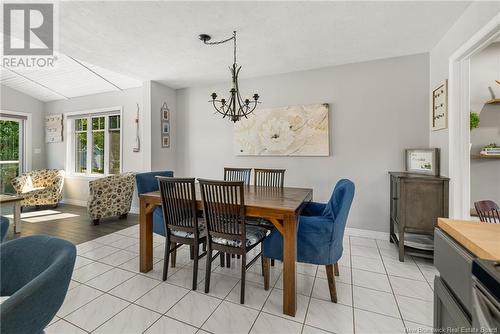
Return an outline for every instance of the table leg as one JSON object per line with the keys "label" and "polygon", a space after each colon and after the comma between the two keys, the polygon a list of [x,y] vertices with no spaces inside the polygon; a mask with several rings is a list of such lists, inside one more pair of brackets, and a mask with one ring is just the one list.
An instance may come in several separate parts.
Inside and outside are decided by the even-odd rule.
{"label": "table leg", "polygon": [[142,198],[140,198],[140,272],[148,272],[153,269],[153,217],[152,219],[153,210],[150,210],[148,203]]}
{"label": "table leg", "polygon": [[21,214],[21,206],[19,202],[15,203],[14,202],[13,208],[14,214],[13,212],[14,229],[14,233],[19,233],[22,231]]}
{"label": "table leg", "polygon": [[296,313],[296,242],[297,234],[296,230],[297,224],[295,216],[289,216],[284,218],[283,225],[283,283],[284,287],[283,300],[283,313],[294,317]]}

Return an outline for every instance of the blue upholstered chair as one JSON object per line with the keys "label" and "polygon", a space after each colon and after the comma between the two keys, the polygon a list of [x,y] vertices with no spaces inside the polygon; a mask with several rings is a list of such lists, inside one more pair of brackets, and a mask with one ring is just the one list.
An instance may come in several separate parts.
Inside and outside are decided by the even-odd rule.
{"label": "blue upholstered chair", "polygon": [[20,238],[2,243],[0,247],[0,262],[1,270],[0,293],[1,297],[10,296],[0,306],[0,333],[30,334],[41,333],[57,313],[63,302],[67,292],[74,266],[76,255],[76,247],[71,243],[61,239],[43,235],[37,235]]}
{"label": "blue upholstered chair", "polygon": [[[156,176],[171,177],[174,175],[173,171],[156,171],[150,172],[140,173],[136,174],[136,182],[138,194],[140,195],[148,192],[159,191],[159,185]],[[163,219],[163,215],[161,207],[157,207],[153,213],[153,232],[160,235],[164,236],[166,235],[164,225]]]}
{"label": "blue upholstered chair", "polygon": [[[313,202],[309,203],[303,210],[299,218],[299,222],[297,240],[297,262],[321,265],[325,265],[330,289],[330,293],[332,302],[337,302],[335,283],[333,270],[338,277],[338,268],[337,261],[341,258],[343,250],[343,236],[350,208],[354,195],[355,188],[352,181],[345,179],[341,179],[336,185],[329,202],[325,204]],[[263,247],[264,257],[273,259],[282,260],[283,248],[283,240],[281,235],[276,229],[264,240]]]}
{"label": "blue upholstered chair", "polygon": [[0,217],[0,243],[4,241],[8,231],[9,225],[9,219],[5,217],[1,216]]}

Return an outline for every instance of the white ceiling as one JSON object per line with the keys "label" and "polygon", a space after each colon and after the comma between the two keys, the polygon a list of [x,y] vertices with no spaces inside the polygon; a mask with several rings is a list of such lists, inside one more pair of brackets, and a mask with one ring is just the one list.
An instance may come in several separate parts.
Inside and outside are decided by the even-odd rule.
{"label": "white ceiling", "polygon": [[[238,30],[238,62],[244,66],[239,77],[246,78],[426,52],[435,45],[465,9],[470,2],[213,2],[81,2],[59,2],[59,44],[60,52],[78,59],[121,88],[137,87],[143,80],[155,80],[175,88],[229,80],[228,66],[232,63],[232,44],[206,46],[196,37],[202,33],[209,33],[215,41],[231,36],[233,30]],[[27,93],[43,101],[92,94],[117,89],[69,58],[61,54],[58,69],[51,71],[22,71],[22,75],[39,83],[35,83],[5,70],[1,71],[2,83]]]}
{"label": "white ceiling", "polygon": [[[35,70],[21,67],[12,71],[4,68],[0,68],[0,72],[1,84],[25,93],[43,102],[99,93],[141,86],[142,82],[78,60],[74,60],[67,56],[62,54],[57,54],[56,67],[49,69],[47,68]],[[100,76],[104,77],[106,80],[102,79]]]}
{"label": "white ceiling", "polygon": [[61,47],[63,52],[75,55],[91,63],[143,80],[156,80],[175,88],[225,80],[229,79],[228,65],[232,64],[232,45],[206,46],[196,37],[202,33],[211,34],[216,41],[231,36],[233,29],[238,31],[238,58],[243,67],[240,77],[252,77],[418,53],[427,52],[436,44],[469,4],[468,2],[413,2],[65,2],[60,5],[61,27]]}

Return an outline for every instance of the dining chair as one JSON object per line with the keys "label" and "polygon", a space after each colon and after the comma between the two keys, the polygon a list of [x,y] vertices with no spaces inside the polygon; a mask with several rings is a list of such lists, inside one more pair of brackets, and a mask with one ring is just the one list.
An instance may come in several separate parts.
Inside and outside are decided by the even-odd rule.
{"label": "dining chair", "polygon": [[[343,238],[349,212],[354,195],[355,187],[352,181],[345,179],[341,179],[336,185],[329,202],[325,204],[313,202],[308,203],[301,212],[298,222],[297,241],[297,261],[299,262],[320,265],[325,265],[329,286],[331,301],[337,303],[337,296],[334,276],[339,276],[338,265],[338,260],[341,258],[343,250]],[[277,230],[273,230],[269,236],[267,236],[263,243],[263,249],[264,257],[274,259],[282,260],[283,256],[283,239],[281,235]]]}
{"label": "dining chair", "polygon": [[[167,281],[169,257],[171,252],[175,257],[176,250],[183,245],[189,245],[192,250],[193,268],[192,289],[196,290],[197,286],[198,261],[208,253],[199,254],[199,245],[206,242],[205,224],[198,218],[196,201],[195,180],[194,178],[157,177],[160,191],[164,221],[164,229],[166,232],[166,237],[163,272],[163,281]],[[175,267],[175,258],[173,262]]]}
{"label": "dining chair", "polygon": [[257,186],[262,186],[282,188],[284,187],[284,179],[285,169],[270,169],[254,168],[254,184]]}
{"label": "dining chair", "polygon": [[242,168],[224,167],[224,180],[227,181],[244,181],[245,186],[246,185],[250,185],[250,180],[251,176],[252,168]]}
{"label": "dining chair", "polygon": [[69,241],[45,235],[35,235],[20,238],[5,242],[0,245],[0,271],[2,276],[0,282],[0,296],[8,298],[1,303],[0,312],[0,333],[29,334],[39,334],[44,333],[44,329],[56,315],[64,301],[72,277],[76,255],[76,247]]}
{"label": "dining chair", "polygon": [[481,200],[483,201],[478,201],[474,203],[475,208],[481,222],[500,223],[500,209],[498,205],[494,201],[488,200]]}
{"label": "dining chair", "polygon": [[[138,195],[159,190],[159,185],[156,176],[169,177],[173,177],[174,175],[173,171],[153,171],[151,172],[140,173],[136,174],[136,183]],[[162,236],[166,236],[164,226],[163,215],[161,207],[157,207],[153,213],[153,232],[157,234]]]}
{"label": "dining chair", "polygon": [[[284,188],[284,176],[286,169],[272,169],[254,168],[254,182],[255,186],[260,186],[278,188]],[[264,227],[271,231],[275,229],[274,224],[270,221],[266,219],[262,218],[252,218],[248,220],[248,224]],[[271,259],[271,266],[274,266],[275,259]]]}
{"label": "dining chair", "polygon": [[[244,305],[245,295],[245,275],[247,270],[261,257],[265,291],[269,289],[269,266],[266,264],[261,251],[251,260],[247,262],[247,253],[259,245],[266,236],[268,230],[262,227],[247,225],[245,221],[245,214],[244,185],[244,181],[219,181],[199,179],[200,187],[207,232],[207,250],[208,254],[206,263],[205,292],[208,293],[210,288],[211,264],[213,260],[222,252],[226,254],[236,254],[241,256],[241,280],[240,303]],[[219,251],[212,258],[212,251]]]}

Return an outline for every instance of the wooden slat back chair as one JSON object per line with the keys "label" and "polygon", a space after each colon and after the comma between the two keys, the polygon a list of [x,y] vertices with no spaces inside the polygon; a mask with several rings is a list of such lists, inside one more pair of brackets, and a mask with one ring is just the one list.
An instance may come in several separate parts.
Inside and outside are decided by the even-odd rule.
{"label": "wooden slat back chair", "polygon": [[196,290],[197,284],[198,260],[206,254],[206,251],[199,255],[199,245],[206,243],[206,234],[204,225],[199,220],[197,216],[196,199],[195,182],[195,178],[158,177],[166,235],[166,239],[163,272],[163,281],[167,280],[169,255],[172,253],[172,266],[175,266],[175,256],[177,248],[183,245],[189,245],[193,250],[192,254],[194,254],[193,276],[192,289]]}
{"label": "wooden slat back chair", "polygon": [[[247,253],[255,247],[260,244],[267,234],[267,230],[254,226],[246,226],[245,219],[244,181],[219,181],[199,179],[200,186],[207,231],[207,253],[205,287],[205,293],[209,292],[210,284],[211,262],[218,257],[220,253],[233,254],[237,254],[241,256],[241,291],[240,302],[244,305],[245,291],[245,274],[247,269],[260,257],[262,258],[262,252],[259,252],[252,260],[247,263]],[[269,268],[263,263],[263,272],[265,289],[268,290],[269,286]],[[213,256],[212,251],[219,251]]]}
{"label": "wooden slat back chair", "polygon": [[[284,179],[285,169],[270,169],[254,168],[254,184],[257,186],[263,186],[277,188],[284,188]],[[255,224],[266,228],[271,230],[275,227],[271,222],[262,218],[257,219],[251,219],[249,224]],[[271,258],[271,266],[274,266],[275,260]]]}
{"label": "wooden slat back chair", "polygon": [[245,186],[246,185],[250,185],[250,183],[252,168],[239,168],[225,167],[224,170],[224,180],[227,181],[244,181]]}
{"label": "wooden slat back chair", "polygon": [[481,222],[500,223],[500,209],[498,205],[494,202],[490,200],[479,201],[474,203],[474,205]]}
{"label": "wooden slat back chair", "polygon": [[282,188],[284,187],[284,179],[285,169],[262,169],[254,168],[254,184],[257,186],[262,186]]}

